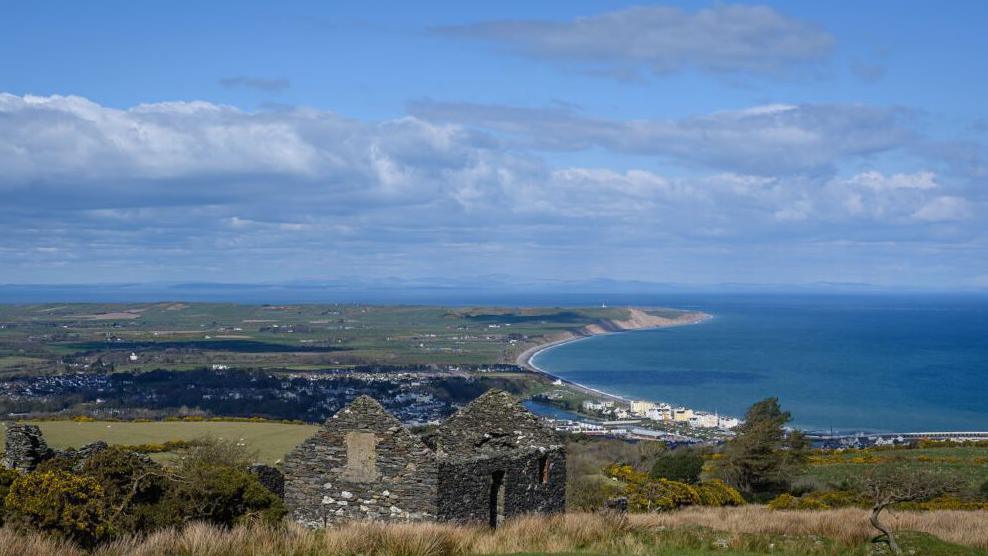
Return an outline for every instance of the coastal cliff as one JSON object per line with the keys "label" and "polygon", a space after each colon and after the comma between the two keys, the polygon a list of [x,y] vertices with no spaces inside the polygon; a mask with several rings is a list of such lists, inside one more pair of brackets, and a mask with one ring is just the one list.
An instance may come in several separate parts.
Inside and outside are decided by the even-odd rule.
{"label": "coastal cliff", "polygon": [[635,308],[628,308],[628,317],[624,319],[600,319],[596,322],[571,331],[567,331],[544,337],[545,341],[522,352],[516,357],[516,363],[520,366],[536,371],[542,372],[530,363],[533,356],[538,352],[549,347],[586,337],[619,332],[652,328],[664,328],[694,324],[707,320],[712,316],[700,311],[683,312],[677,313],[673,316],[663,316],[649,313],[647,309]]}

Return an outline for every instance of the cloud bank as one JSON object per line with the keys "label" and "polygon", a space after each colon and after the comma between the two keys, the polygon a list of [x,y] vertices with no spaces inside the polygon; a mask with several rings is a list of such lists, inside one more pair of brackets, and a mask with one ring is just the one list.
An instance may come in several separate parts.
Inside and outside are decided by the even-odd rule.
{"label": "cloud bank", "polygon": [[[0,255],[8,281],[74,279],[105,282],[112,278],[245,280],[352,275],[394,276],[465,275],[492,272],[547,277],[595,275],[688,281],[724,281],[716,273],[736,265],[740,280],[751,266],[774,264],[779,252],[801,257],[806,264],[778,271],[782,280],[867,279],[901,273],[894,261],[904,245],[915,245],[916,260],[929,262],[983,250],[984,207],[977,196],[931,168],[895,172],[872,166],[874,156],[902,152],[915,133],[900,112],[855,105],[772,105],[669,121],[613,121],[585,117],[569,111],[423,102],[410,107],[411,116],[371,122],[306,107],[256,113],[202,101],[144,104],[125,109],[110,108],[80,97],[0,95]],[[689,172],[614,166],[552,163],[551,153],[586,149],[660,158]],[[822,254],[837,243],[867,273],[851,276]],[[719,264],[670,265],[665,262],[706,259]]]}
{"label": "cloud bank", "polygon": [[409,104],[410,113],[427,120],[480,127],[520,137],[532,148],[551,150],[579,150],[598,147],[621,153],[663,157],[700,166],[763,175],[833,172],[838,161],[853,157],[865,157],[904,146],[914,136],[909,126],[910,113],[903,109],[885,109],[856,104],[774,104],[672,120],[643,120],[613,121],[584,117],[566,109],[523,108],[510,106],[420,101]]}

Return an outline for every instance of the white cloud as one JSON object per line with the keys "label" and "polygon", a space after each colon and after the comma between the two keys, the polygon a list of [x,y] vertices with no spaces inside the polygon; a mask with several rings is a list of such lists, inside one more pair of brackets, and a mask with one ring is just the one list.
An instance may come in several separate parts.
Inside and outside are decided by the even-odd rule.
{"label": "white cloud", "polygon": [[506,45],[528,55],[576,66],[589,72],[624,79],[633,78],[640,69],[660,74],[687,69],[695,69],[718,73],[778,74],[825,60],[833,50],[834,38],[815,26],[786,16],[767,6],[720,5],[690,13],[674,7],[657,5],[635,7],[567,21],[527,20],[494,21],[437,29],[439,33],[450,36],[484,40]]}
{"label": "white cloud", "polygon": [[678,163],[746,174],[772,175],[798,173],[830,173],[843,159],[864,157],[897,149],[907,144],[914,135],[906,124],[910,114],[900,109],[884,109],[855,104],[764,105],[673,120],[637,120],[619,121],[590,118],[559,108],[543,109],[496,105],[419,101],[409,105],[412,114],[431,121],[474,126],[511,136],[526,147],[545,150],[581,150],[596,147],[619,153],[663,157]]}
{"label": "white cloud", "polygon": [[874,190],[880,190],[912,189],[927,190],[937,188],[936,176],[933,172],[925,171],[909,174],[902,173],[886,175],[876,171],[868,171],[853,176],[848,182]]}
{"label": "white cloud", "polygon": [[940,196],[930,201],[913,213],[912,217],[921,220],[931,222],[954,221],[966,219],[972,217],[972,211],[971,204],[966,200],[960,197],[952,196]]}

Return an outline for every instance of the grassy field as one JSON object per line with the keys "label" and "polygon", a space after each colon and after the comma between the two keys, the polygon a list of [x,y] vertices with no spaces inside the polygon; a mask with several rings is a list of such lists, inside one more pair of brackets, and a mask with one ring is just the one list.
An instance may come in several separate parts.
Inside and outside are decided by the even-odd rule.
{"label": "grassy field", "polygon": [[[285,306],[218,304],[159,303],[137,304],[0,305],[0,373],[51,372],[75,369],[112,368],[116,370],[183,369],[219,364],[238,367],[312,369],[363,364],[488,364],[513,361],[515,354],[550,337],[605,320],[626,320],[630,314],[626,308],[553,308],[527,309],[349,305],[297,305]],[[649,312],[664,317],[679,316],[681,312],[657,309]]]}
{"label": "grassy field", "polygon": [[988,447],[947,446],[943,447],[888,450],[850,450],[842,452],[830,453],[823,458],[814,458],[814,462],[808,468],[808,475],[821,481],[832,484],[839,484],[858,476],[869,465],[894,458],[908,462],[908,465],[916,468],[927,467],[936,467],[961,478],[970,490],[975,490],[988,480]]}
{"label": "grassy field", "polygon": [[77,448],[91,442],[102,440],[110,444],[132,445],[163,442],[170,440],[190,440],[206,436],[242,442],[249,448],[257,451],[259,462],[272,464],[305,439],[315,433],[317,426],[273,423],[225,422],[97,422],[41,421],[35,423],[41,428],[49,446],[61,449],[71,447]]}
{"label": "grassy field", "polygon": [[[889,553],[869,543],[871,534],[864,510],[776,512],[760,507],[702,508],[650,515],[567,514],[548,517],[526,517],[510,520],[495,532],[485,527],[427,523],[405,524],[355,523],[322,531],[306,530],[295,526],[219,528],[197,523],[180,530],[166,530],[144,538],[124,538],[93,551],[100,556],[133,555],[143,556],[188,555],[232,556],[246,554],[278,556],[328,554],[344,556],[450,556],[494,554],[551,554],[689,556],[712,554],[731,556],[761,554],[816,556],[876,556]],[[983,556],[988,543],[988,512],[901,512],[895,518],[905,552],[915,556]],[[22,533],[0,528],[0,556],[83,555],[80,550],[47,537]]]}

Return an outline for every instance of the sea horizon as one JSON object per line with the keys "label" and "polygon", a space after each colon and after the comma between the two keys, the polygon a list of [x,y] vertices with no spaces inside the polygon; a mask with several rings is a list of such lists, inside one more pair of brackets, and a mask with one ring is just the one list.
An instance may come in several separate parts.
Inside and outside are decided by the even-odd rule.
{"label": "sea horizon", "polygon": [[847,432],[918,432],[979,431],[988,429],[988,412],[979,404],[986,392],[988,345],[984,340],[988,303],[977,296],[945,298],[941,296],[852,296],[790,297],[746,295],[707,301],[695,299],[684,308],[707,311],[715,318],[689,326],[631,331],[591,337],[548,347],[533,354],[530,363],[550,375],[624,398],[653,400],[740,417],[748,405],[766,397],[777,397],[793,416],[793,425],[807,430]]}

